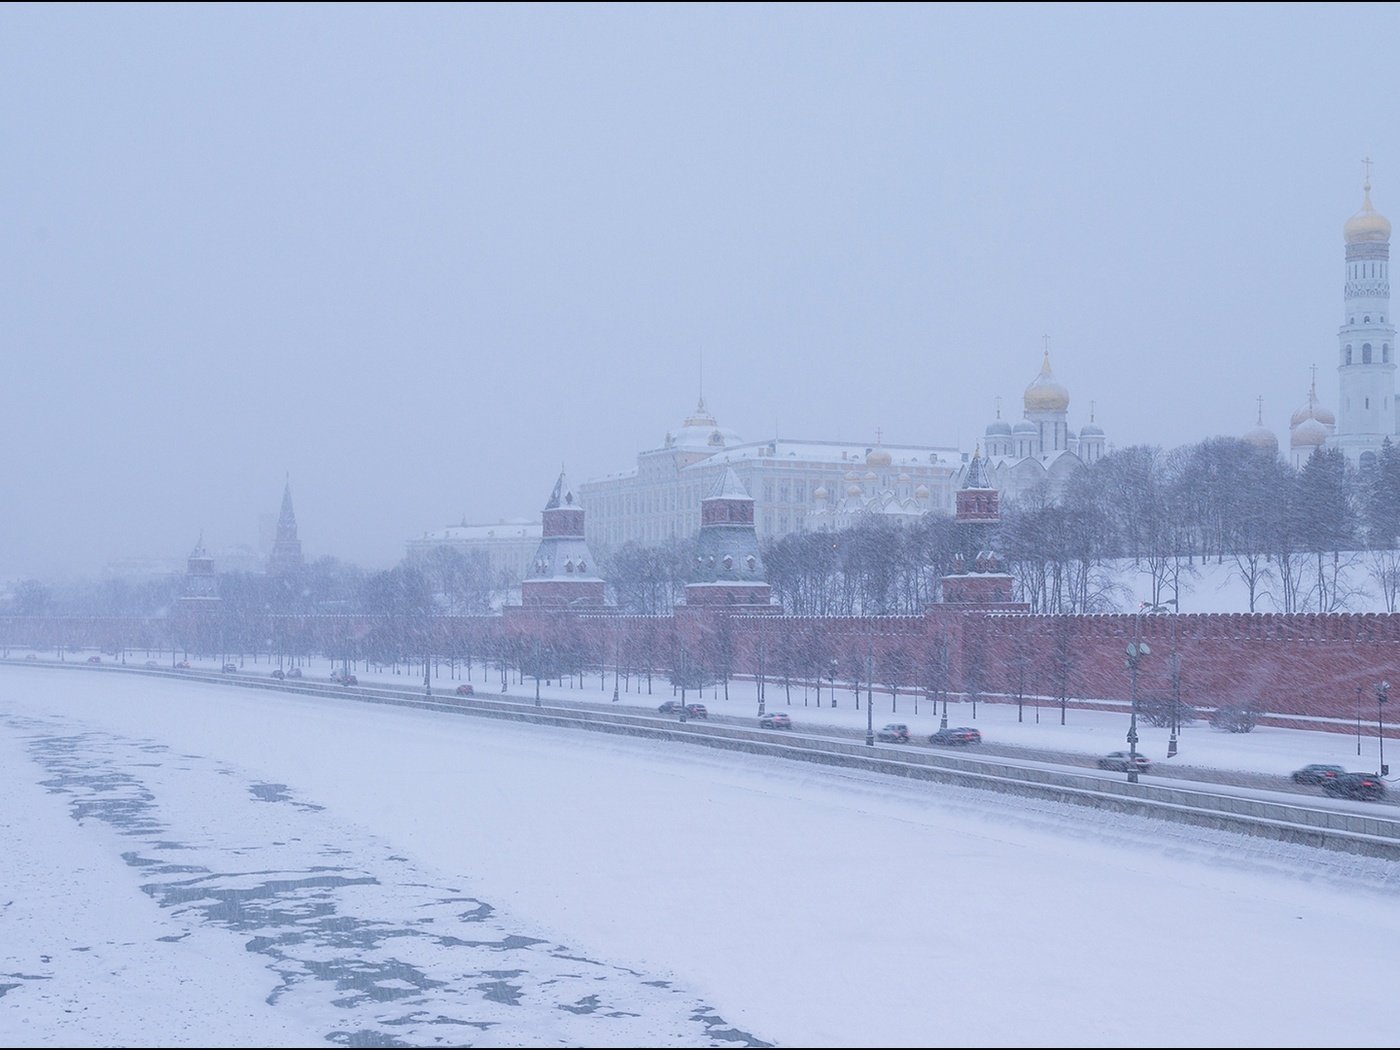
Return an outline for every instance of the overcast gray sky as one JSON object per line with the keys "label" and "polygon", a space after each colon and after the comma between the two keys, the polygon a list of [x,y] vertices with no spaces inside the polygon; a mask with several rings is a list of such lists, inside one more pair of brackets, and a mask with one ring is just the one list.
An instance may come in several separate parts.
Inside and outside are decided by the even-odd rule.
{"label": "overcast gray sky", "polygon": [[275,513],[289,472],[305,551],[387,568],[424,529],[538,514],[562,462],[576,481],[627,468],[693,408],[701,379],[709,409],[743,435],[945,444],[971,449],[1001,398],[1013,420],[1048,333],[1055,374],[1071,390],[1070,425],[1087,423],[1090,400],[1112,444],[1182,444],[1251,426],[1258,396],[1280,440],[1317,363],[1321,400],[1336,408],[1336,330],[1342,314],[1342,222],[1361,205],[1362,157],[1372,156],[1375,207],[1400,218],[1400,8],[1394,5],[534,6],[9,6],[0,7],[0,198],[5,246],[0,259],[0,579],[98,571],[111,558],[185,556],[202,529],[211,548],[257,542],[259,515]]}

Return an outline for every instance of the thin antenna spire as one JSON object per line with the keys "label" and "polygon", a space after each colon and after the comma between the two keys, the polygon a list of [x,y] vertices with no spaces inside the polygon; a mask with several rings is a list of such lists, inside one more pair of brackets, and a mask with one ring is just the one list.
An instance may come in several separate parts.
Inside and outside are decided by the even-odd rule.
{"label": "thin antenna spire", "polygon": [[1262,427],[1262,395],[1257,397],[1258,410],[1257,413],[1257,425]]}
{"label": "thin antenna spire", "polygon": [[995,404],[995,415],[998,420],[1001,418],[1001,405],[1002,397],[998,395],[994,398]]}

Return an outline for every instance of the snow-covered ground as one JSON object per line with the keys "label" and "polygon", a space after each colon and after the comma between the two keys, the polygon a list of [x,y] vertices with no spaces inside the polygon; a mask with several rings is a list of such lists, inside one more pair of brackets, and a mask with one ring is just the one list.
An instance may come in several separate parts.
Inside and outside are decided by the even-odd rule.
{"label": "snow-covered ground", "polygon": [[[0,1045],[13,1046],[597,1045],[992,1046],[1389,1045],[1400,1019],[1391,986],[1400,934],[1400,865],[1045,803],[673,744],[185,681],[6,665],[0,678]],[[1356,766],[1353,738],[1275,730],[1235,735],[1190,728],[1181,757],[1241,769],[1278,769],[1329,759]],[[977,724],[990,736],[1034,732],[1104,750],[1119,746],[1123,719],[1071,711],[1068,724],[1015,722],[1015,708],[979,704]],[[838,709],[794,706],[796,725],[856,720],[840,692]]]}

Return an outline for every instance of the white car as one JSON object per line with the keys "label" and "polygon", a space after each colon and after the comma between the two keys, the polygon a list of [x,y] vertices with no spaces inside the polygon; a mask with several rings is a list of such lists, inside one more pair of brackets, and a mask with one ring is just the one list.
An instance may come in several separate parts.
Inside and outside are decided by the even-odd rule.
{"label": "white car", "polygon": [[1135,767],[1140,772],[1148,770],[1151,765],[1151,760],[1141,753],[1134,755],[1128,751],[1114,751],[1098,760],[1098,767],[1102,769],[1123,772],[1129,771],[1130,767]]}

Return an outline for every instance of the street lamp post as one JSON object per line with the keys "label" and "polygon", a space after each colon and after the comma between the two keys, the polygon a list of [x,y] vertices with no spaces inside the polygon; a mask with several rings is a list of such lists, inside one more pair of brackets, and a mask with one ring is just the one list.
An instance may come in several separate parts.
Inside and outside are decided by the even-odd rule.
{"label": "street lamp post", "polygon": [[1137,785],[1137,663],[1152,652],[1145,641],[1129,641],[1127,651],[1127,662],[1128,674],[1133,684],[1133,714],[1128,722],[1128,783]]}
{"label": "street lamp post", "polygon": [[1388,691],[1391,683],[1384,680],[1377,686],[1378,718],[1379,766],[1379,774],[1382,778],[1388,775],[1388,767],[1384,761],[1383,709],[1388,699]]}
{"label": "street lamp post", "polygon": [[1176,756],[1178,752],[1178,739],[1180,699],[1180,658],[1179,653],[1174,651],[1169,658],[1171,667],[1173,693],[1171,731],[1168,747],[1167,757],[1171,758]]}
{"label": "street lamp post", "polygon": [[620,650],[616,626],[614,624],[614,687],[612,697],[612,702],[619,702],[620,699],[618,678],[619,674]]}
{"label": "street lamp post", "polygon": [[1362,753],[1362,686],[1357,686],[1356,690],[1357,748],[1357,754],[1359,757]]}
{"label": "street lamp post", "polygon": [[[866,703],[867,717],[867,733],[865,742],[867,746],[874,746],[873,716],[873,704],[871,701],[872,697],[868,694]],[[871,655],[867,654],[866,661],[866,673],[868,682],[872,680],[873,674]]]}

